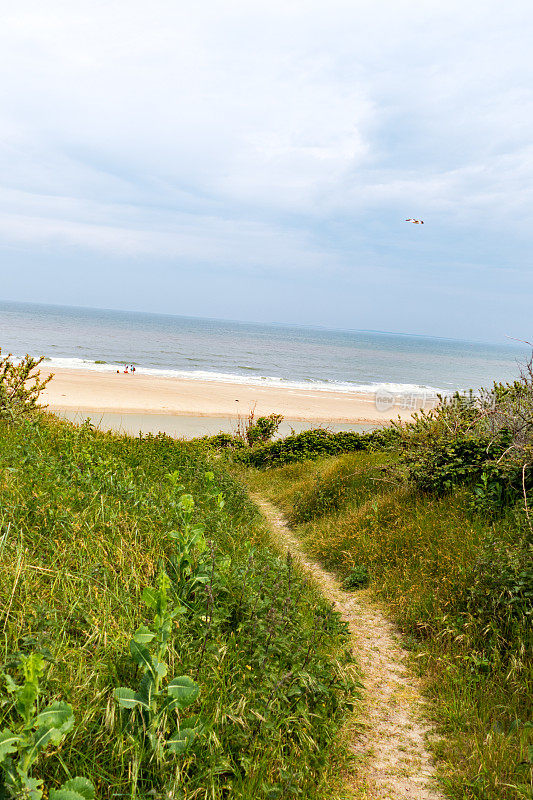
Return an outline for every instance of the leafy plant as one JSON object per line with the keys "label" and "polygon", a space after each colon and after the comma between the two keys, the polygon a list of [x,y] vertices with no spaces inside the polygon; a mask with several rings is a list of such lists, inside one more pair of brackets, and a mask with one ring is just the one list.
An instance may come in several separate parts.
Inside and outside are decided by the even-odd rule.
{"label": "leafy plant", "polygon": [[209,580],[209,575],[207,565],[202,558],[202,554],[208,549],[204,534],[205,530],[203,525],[194,525],[189,521],[179,530],[169,531],[169,535],[174,541],[175,547],[174,552],[169,559],[169,571],[173,579],[176,591],[183,602],[187,602],[199,586],[207,584]]}
{"label": "leafy plant", "polygon": [[408,467],[410,477],[417,489],[441,495],[463,485],[469,486],[473,493],[473,507],[485,512],[500,513],[505,506],[512,505],[522,496],[527,505],[527,492],[533,488],[533,366],[530,360],[520,380],[510,384],[495,383],[490,389],[480,389],[478,393],[465,395],[457,393],[449,397],[440,397],[439,405],[428,412],[414,413],[412,422],[395,425],[402,444],[404,460]]}
{"label": "leafy plant", "polygon": [[[13,698],[13,707],[20,720],[10,728],[4,728],[0,733],[0,768],[2,772],[4,789],[13,797],[24,797],[33,800],[40,800],[44,793],[43,781],[32,776],[32,771],[40,756],[50,745],[58,746],[73,726],[74,718],[72,707],[66,702],[54,702],[39,710],[40,680],[46,668],[42,654],[35,653],[22,658],[22,666],[24,683],[18,685],[8,673],[2,673],[7,691]],[[93,784],[85,778],[77,777],[67,781],[58,789],[50,789],[48,796],[52,800],[93,800],[95,793]]]}
{"label": "leafy plant", "polygon": [[185,610],[181,607],[171,607],[168,596],[170,581],[166,573],[160,572],[156,587],[147,587],[142,594],[145,605],[155,613],[151,628],[143,624],[136,630],[129,644],[130,657],[140,669],[142,676],[137,691],[123,686],[114,690],[114,696],[120,707],[131,712],[130,720],[139,745],[143,749],[147,746],[157,760],[165,760],[169,754],[182,754],[187,750],[201,727],[195,718],[181,719],[179,713],[196,701],[199,695],[199,686],[188,676],[175,677],[162,686],[168,670],[165,657],[175,617]]}
{"label": "leafy plant", "polygon": [[204,442],[209,446],[218,449],[230,449],[245,448],[247,445],[240,436],[231,434],[229,433],[221,432],[212,436],[201,437],[198,441]]}
{"label": "leafy plant", "polygon": [[0,347],[0,419],[4,418],[13,421],[35,410],[39,396],[53,376],[50,375],[42,381],[39,371],[33,372],[44,359],[43,358],[35,359],[27,354],[18,363],[12,359],[12,353],[2,357]]}
{"label": "leafy plant", "polygon": [[249,445],[252,446],[258,443],[265,443],[271,440],[271,439],[278,430],[280,425],[283,420],[283,415],[273,413],[267,416],[260,417],[253,423],[249,425],[246,431],[246,438]]}
{"label": "leafy plant", "polygon": [[369,579],[369,573],[367,568],[363,565],[356,565],[350,572],[347,577],[343,580],[342,585],[344,589],[351,591],[361,589],[368,585]]}
{"label": "leafy plant", "polygon": [[[171,500],[171,505],[175,510],[180,521],[179,529],[170,531],[169,536],[174,540],[175,548],[168,562],[169,573],[172,578],[175,591],[182,602],[187,602],[194,594],[199,587],[209,582],[211,572],[208,563],[202,558],[208,547],[205,537],[205,526],[193,522],[195,506],[194,497],[190,494],[181,494],[177,500]],[[179,473],[175,472],[168,475],[174,495],[185,488],[179,481]],[[215,500],[215,504],[219,511],[223,509],[225,502],[223,494],[213,491],[208,494],[208,499]],[[214,476],[213,472],[206,472],[205,477],[208,485],[213,486]]]}
{"label": "leafy plant", "polygon": [[473,487],[473,498],[472,507],[478,511],[483,511],[490,515],[495,511],[500,511],[503,507],[509,494],[498,475],[491,474],[491,470],[486,470],[481,473],[478,483]]}
{"label": "leafy plant", "polygon": [[250,466],[261,468],[268,467],[273,467],[320,457],[326,455],[332,455],[363,450],[385,449],[398,440],[398,432],[392,428],[376,430],[368,433],[360,433],[352,431],[343,431],[334,433],[325,429],[318,428],[291,435],[277,441],[257,445],[248,451],[244,450],[235,452],[235,458]]}

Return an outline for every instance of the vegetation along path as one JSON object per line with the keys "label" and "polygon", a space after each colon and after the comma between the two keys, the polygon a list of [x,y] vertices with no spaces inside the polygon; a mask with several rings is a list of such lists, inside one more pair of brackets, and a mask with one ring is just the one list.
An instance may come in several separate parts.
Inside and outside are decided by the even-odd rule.
{"label": "vegetation along path", "polygon": [[435,771],[425,741],[430,730],[427,722],[423,721],[423,701],[415,678],[406,665],[406,652],[399,643],[394,627],[364,590],[354,593],[343,591],[335,577],[306,556],[279,509],[258,495],[253,495],[253,499],[263,512],[279,545],[286,547],[319,586],[326,597],[331,600],[349,626],[353,650],[363,673],[364,691],[363,721],[364,733],[355,733],[348,745],[360,765],[356,773],[347,777],[347,788],[353,788],[354,796],[372,800],[440,800],[444,797],[437,789]]}

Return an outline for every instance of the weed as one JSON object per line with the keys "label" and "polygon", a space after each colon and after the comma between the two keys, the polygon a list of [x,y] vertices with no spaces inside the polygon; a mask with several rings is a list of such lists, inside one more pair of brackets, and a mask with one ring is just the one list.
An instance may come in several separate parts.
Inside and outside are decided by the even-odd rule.
{"label": "weed", "polygon": [[[18,685],[7,672],[2,675],[8,694],[12,696],[11,705],[13,710],[12,729],[5,728],[0,733],[0,767],[2,779],[0,785],[11,797],[25,797],[31,800],[41,800],[44,791],[43,780],[33,777],[32,772],[40,757],[50,745],[59,746],[68,732],[72,729],[74,722],[72,707],[67,703],[59,701],[40,708],[40,683],[45,667],[44,657],[38,653],[20,658],[24,682]],[[85,778],[77,777],[67,781],[58,789],[50,789],[48,796],[53,800],[94,800],[94,786]]]}
{"label": "weed", "polygon": [[168,673],[166,655],[174,619],[186,609],[169,603],[168,590],[171,584],[166,572],[161,572],[158,577],[157,587],[146,587],[142,595],[145,605],[155,613],[151,628],[144,624],[135,631],[129,645],[129,651],[132,659],[143,675],[136,691],[122,686],[114,690],[114,695],[120,707],[131,712],[128,728],[135,734],[141,761],[147,746],[157,761],[164,761],[169,754],[182,755],[191,744],[201,727],[195,719],[181,719],[180,712],[195,702],[199,695],[199,688],[189,676],[180,676],[167,681],[163,689],[163,682]]}
{"label": "weed", "polygon": [[344,589],[351,591],[363,588],[367,586],[369,582],[369,573],[367,567],[360,565],[355,565],[347,576],[343,581],[342,585]]}

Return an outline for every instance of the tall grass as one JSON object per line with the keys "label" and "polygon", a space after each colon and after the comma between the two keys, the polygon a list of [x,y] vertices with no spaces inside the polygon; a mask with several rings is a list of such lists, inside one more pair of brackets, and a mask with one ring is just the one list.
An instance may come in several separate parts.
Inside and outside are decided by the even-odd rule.
{"label": "tall grass", "polygon": [[531,649],[532,600],[531,533],[526,516],[519,505],[498,518],[475,510],[470,492],[465,489],[437,498],[412,490],[399,467],[395,470],[390,454],[354,454],[249,474],[248,480],[284,509],[309,553],[344,578],[364,567],[369,573],[372,589],[386,601],[404,634],[426,686],[442,738],[436,748],[449,797],[459,800],[517,800],[532,797],[531,768],[533,761],[531,700],[533,696]]}
{"label": "tall grass", "polygon": [[[43,699],[61,699],[73,704],[76,726],[60,747],[49,749],[39,766],[39,777],[54,788],[73,775],[83,775],[95,782],[98,797],[268,798],[330,796],[325,788],[335,757],[335,736],[352,689],[335,654],[342,651],[346,631],[336,615],[285,558],[271,549],[260,517],[240,486],[208,451],[161,436],[135,438],[99,433],[87,425],[76,427],[44,414],[15,426],[2,425],[0,432],[0,659],[6,672],[18,677],[21,653],[41,652],[47,660]],[[203,524],[207,550],[202,554],[208,579],[187,597],[182,613],[176,618],[166,653],[169,675],[191,675],[201,690],[192,712],[202,721],[203,731],[185,755],[146,766],[136,762],[138,751],[112,694],[115,687],[137,685],[136,667],[129,656],[128,645],[134,631],[149,619],[141,596],[163,567],[171,573],[177,540],[169,534],[184,525],[176,485],[178,477],[183,491],[194,496],[193,524]],[[0,726],[9,724],[13,708],[6,694],[0,704]],[[177,579],[173,583],[176,600],[182,602]]]}

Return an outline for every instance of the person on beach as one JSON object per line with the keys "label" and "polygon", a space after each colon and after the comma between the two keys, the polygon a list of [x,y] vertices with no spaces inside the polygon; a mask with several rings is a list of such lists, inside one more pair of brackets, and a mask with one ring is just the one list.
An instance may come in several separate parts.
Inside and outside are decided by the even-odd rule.
{"label": "person on beach", "polygon": [[134,365],[131,365],[131,370],[132,374],[135,374],[136,369]]}

